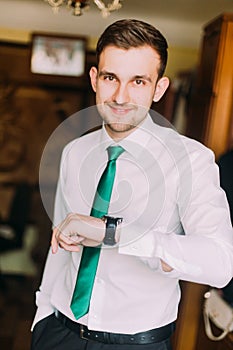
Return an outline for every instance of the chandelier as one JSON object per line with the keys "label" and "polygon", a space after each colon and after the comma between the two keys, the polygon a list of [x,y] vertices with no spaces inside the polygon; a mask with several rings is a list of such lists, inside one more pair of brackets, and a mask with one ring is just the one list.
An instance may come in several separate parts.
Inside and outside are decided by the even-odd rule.
{"label": "chandelier", "polygon": [[[82,15],[83,14],[83,10],[85,10],[89,9],[91,1],[87,0],[45,0],[46,3],[47,1],[52,8],[56,14],[61,6],[66,5],[67,9],[72,10],[73,10],[73,15],[78,16]],[[104,1],[100,0],[92,0],[92,1],[97,7],[101,12],[102,16],[105,18],[109,16],[110,12],[118,10],[122,7],[121,2],[123,0],[112,0],[109,4],[105,5]]]}

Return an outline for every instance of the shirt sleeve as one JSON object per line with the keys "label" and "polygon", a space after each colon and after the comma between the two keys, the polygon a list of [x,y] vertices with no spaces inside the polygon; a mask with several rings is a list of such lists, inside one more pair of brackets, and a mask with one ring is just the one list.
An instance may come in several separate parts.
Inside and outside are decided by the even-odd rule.
{"label": "shirt sleeve", "polygon": [[56,254],[52,253],[50,248],[47,258],[46,263],[44,270],[42,281],[38,291],[36,293],[36,303],[37,309],[35,317],[32,326],[32,330],[37,322],[55,312],[55,310],[51,302],[51,294],[56,280],[60,272],[66,263],[70,258],[70,253],[60,248]]}
{"label": "shirt sleeve", "polygon": [[[59,248],[57,253],[54,254],[49,250],[43,274],[42,281],[38,291],[36,293],[36,301],[37,309],[35,317],[32,326],[32,330],[38,321],[53,313],[55,309],[51,303],[51,294],[56,280],[60,272],[66,263],[70,260],[71,256],[70,252],[68,252],[60,248]],[[66,176],[65,171],[66,167],[64,165],[65,155],[65,151],[64,151],[61,158],[59,178],[56,192],[54,208],[54,212],[53,227],[57,225],[65,218],[68,213],[68,208],[63,191],[62,186]]]}
{"label": "shirt sleeve", "polygon": [[[123,254],[133,255],[138,257],[151,268],[156,269],[169,277],[182,279],[187,281],[211,285],[220,288],[227,284],[232,277],[233,273],[233,232],[229,212],[229,208],[224,191],[220,188],[218,168],[214,160],[213,153],[207,149],[203,149],[199,157],[193,157],[192,164],[192,172],[193,176],[192,185],[192,189],[188,205],[184,194],[177,197],[177,204],[180,214],[179,219],[186,234],[180,235],[174,232],[164,232],[154,229],[150,230],[140,238],[128,244],[124,244],[123,239],[131,232],[141,229],[131,227],[129,231],[123,233],[124,229],[122,227],[121,241],[119,247],[119,252]],[[173,268],[172,272],[164,272],[161,267],[161,259]],[[186,200],[185,210],[184,209],[184,204]],[[180,184],[182,193],[182,184]]]}

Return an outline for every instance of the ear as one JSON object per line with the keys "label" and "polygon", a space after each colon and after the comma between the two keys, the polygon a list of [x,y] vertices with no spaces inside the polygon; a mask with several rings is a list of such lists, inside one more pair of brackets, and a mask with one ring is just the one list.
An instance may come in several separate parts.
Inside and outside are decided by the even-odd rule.
{"label": "ear", "polygon": [[153,101],[156,102],[158,102],[161,98],[167,89],[169,85],[169,79],[167,77],[163,77],[161,78],[160,78],[156,85]]}
{"label": "ear", "polygon": [[96,92],[97,78],[98,73],[97,68],[93,66],[90,70],[89,73],[90,78],[92,87],[94,91],[95,92]]}

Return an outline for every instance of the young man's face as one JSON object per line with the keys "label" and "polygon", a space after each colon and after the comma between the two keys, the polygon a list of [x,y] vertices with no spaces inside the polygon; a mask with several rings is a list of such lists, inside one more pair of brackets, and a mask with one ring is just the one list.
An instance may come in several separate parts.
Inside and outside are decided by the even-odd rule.
{"label": "young man's face", "polygon": [[106,128],[110,136],[114,139],[120,139],[125,137],[144,120],[153,101],[158,101],[166,90],[169,84],[168,78],[164,77],[158,80],[158,72],[160,65],[159,57],[156,51],[149,46],[146,45],[138,48],[131,48],[128,50],[121,49],[114,46],[107,46],[101,54],[99,62],[98,70],[93,66],[90,71],[91,82],[93,89],[96,93],[96,102],[99,111],[106,125]]}

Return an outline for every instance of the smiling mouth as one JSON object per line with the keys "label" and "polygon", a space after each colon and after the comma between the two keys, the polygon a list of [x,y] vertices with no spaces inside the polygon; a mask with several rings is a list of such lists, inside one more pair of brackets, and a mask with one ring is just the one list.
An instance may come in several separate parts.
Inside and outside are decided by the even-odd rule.
{"label": "smiling mouth", "polygon": [[120,115],[124,115],[129,113],[130,112],[131,112],[136,109],[135,108],[131,106],[125,107],[117,105],[113,105],[109,104],[108,106],[114,114]]}
{"label": "smiling mouth", "polygon": [[119,108],[111,107],[111,110],[116,114],[123,115],[128,113],[132,110],[128,109],[125,109]]}

